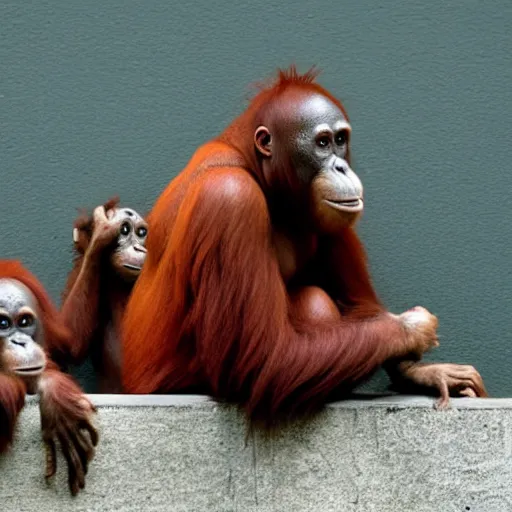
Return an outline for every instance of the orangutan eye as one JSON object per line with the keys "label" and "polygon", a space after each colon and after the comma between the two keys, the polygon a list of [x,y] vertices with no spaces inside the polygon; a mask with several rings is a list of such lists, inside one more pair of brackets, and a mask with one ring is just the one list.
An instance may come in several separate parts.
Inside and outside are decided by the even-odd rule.
{"label": "orangutan eye", "polygon": [[11,320],[8,316],[2,315],[0,315],[0,330],[6,330],[10,328],[12,324]]}
{"label": "orangutan eye", "polygon": [[30,314],[26,313],[28,314],[23,314],[18,320],[18,326],[21,328],[26,328],[32,326],[34,323],[34,317]]}
{"label": "orangutan eye", "polygon": [[147,229],[145,227],[141,227],[137,229],[137,234],[140,238],[144,238],[147,234]]}
{"label": "orangutan eye", "polygon": [[320,136],[316,141],[317,146],[324,148],[330,145],[330,139],[328,136],[324,135],[322,136]]}
{"label": "orangutan eye", "polygon": [[342,146],[346,144],[348,139],[348,136],[346,131],[341,131],[337,133],[335,137],[335,141],[338,146]]}
{"label": "orangutan eye", "polygon": [[126,222],[122,224],[120,230],[121,235],[125,236],[129,234],[131,230],[131,227],[129,223]]}

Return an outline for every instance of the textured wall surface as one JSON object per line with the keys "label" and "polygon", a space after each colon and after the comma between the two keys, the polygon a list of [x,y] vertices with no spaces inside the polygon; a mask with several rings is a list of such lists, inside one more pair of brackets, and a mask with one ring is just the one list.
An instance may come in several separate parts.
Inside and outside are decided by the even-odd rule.
{"label": "textured wall surface", "polygon": [[507,512],[512,510],[512,402],[504,399],[492,401],[459,399],[451,411],[433,411],[431,400],[412,398],[379,399],[371,402],[349,402],[332,405],[311,423],[293,427],[269,439],[247,433],[243,421],[232,409],[222,408],[199,397],[189,399],[169,396],[134,398],[92,396],[99,407],[99,421],[102,437],[97,456],[90,469],[85,491],[73,500],[67,490],[64,465],[61,459],[56,480],[47,486],[43,479],[44,459],[40,441],[38,407],[33,404],[24,410],[14,452],[0,459],[0,500],[2,512],[106,511],[239,512]]}
{"label": "textured wall surface", "polygon": [[366,212],[359,229],[366,243],[377,288],[389,308],[398,312],[421,303],[441,316],[441,346],[431,358],[477,363],[494,396],[512,396],[510,314],[512,307],[512,226],[510,212],[512,144],[512,1],[483,2],[476,0],[391,2],[306,0],[263,3],[250,1],[88,0],[73,3],[66,0],[0,1],[0,257],[21,257],[41,278],[57,300],[71,262],[71,226],[77,206],[92,207],[118,192],[126,203],[146,212],[169,180],[183,167],[197,146],[221,131],[245,105],[249,84],[272,74],[275,68],[295,61],[302,70],[317,63],[324,71],[320,81],[345,102],[353,123],[353,162],[365,185]]}

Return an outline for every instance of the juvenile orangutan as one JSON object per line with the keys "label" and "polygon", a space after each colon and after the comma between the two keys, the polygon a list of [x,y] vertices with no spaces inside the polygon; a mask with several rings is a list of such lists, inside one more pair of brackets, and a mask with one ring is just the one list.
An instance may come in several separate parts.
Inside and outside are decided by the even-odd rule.
{"label": "juvenile orangutan", "polygon": [[62,343],[72,335],[65,327],[50,299],[37,279],[17,261],[0,260],[0,453],[5,452],[12,442],[18,416],[24,405],[26,392],[39,395],[43,439],[47,452],[46,478],[50,478],[56,471],[56,441],[58,441],[68,465],[69,486],[73,496],[84,487],[88,466],[93,457],[98,440],[98,434],[92,423],[95,408],[72,379],[58,370],[56,366],[47,356],[43,348],[46,341]]}
{"label": "juvenile orangutan", "polygon": [[64,321],[73,334],[72,339],[63,343],[52,343],[49,347],[54,358],[64,366],[71,363],[80,364],[90,355],[97,375],[99,392],[104,393],[122,393],[120,373],[120,348],[119,335],[121,322],[127,300],[146,258],[147,223],[134,209],[118,207],[118,198],[113,198],[103,205],[96,208],[91,216],[83,214],[75,222],[73,235],[76,258],[65,288],[61,310]]}

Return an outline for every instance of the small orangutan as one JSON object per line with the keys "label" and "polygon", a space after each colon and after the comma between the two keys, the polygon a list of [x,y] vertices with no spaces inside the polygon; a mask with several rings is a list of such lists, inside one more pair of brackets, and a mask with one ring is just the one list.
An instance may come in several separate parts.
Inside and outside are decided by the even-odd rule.
{"label": "small orangutan", "polygon": [[37,279],[16,260],[0,260],[0,453],[5,452],[12,443],[18,415],[24,406],[26,393],[39,395],[39,399],[43,440],[46,448],[46,479],[52,477],[57,470],[56,452],[57,439],[68,465],[68,479],[70,491],[75,496],[85,485],[85,478],[98,441],[98,433],[92,423],[95,408],[72,379],[58,370],[55,364],[48,358],[43,347],[45,342],[70,338],[70,333],[61,322],[58,312]]}
{"label": "small orangutan", "polygon": [[64,321],[73,334],[73,339],[49,344],[51,354],[63,367],[70,363],[79,364],[90,354],[98,379],[99,393],[122,393],[120,373],[120,351],[119,335],[122,316],[130,293],[144,263],[146,252],[147,223],[134,209],[118,207],[119,198],[112,198],[102,206],[95,207],[92,217],[84,213],[75,221],[73,235],[76,258],[65,288],[61,310]]}
{"label": "small orangutan", "polygon": [[183,171],[168,185],[149,215],[148,257],[128,303],[123,324],[123,382],[127,393],[147,393],[204,390],[218,399],[240,404],[252,419],[267,422],[314,410],[334,397],[343,397],[384,362],[394,381],[408,389],[418,385],[441,394],[441,407],[448,405],[450,395],[487,396],[482,379],[472,366],[421,364],[423,354],[437,345],[437,318],[421,306],[397,315],[388,312],[380,302],[371,283],[364,250],[353,226],[363,210],[363,184],[350,166],[351,123],[340,101],[316,83],[314,70],[301,75],[293,68],[280,72],[276,83],[262,88],[245,111],[220,136],[199,148]]}

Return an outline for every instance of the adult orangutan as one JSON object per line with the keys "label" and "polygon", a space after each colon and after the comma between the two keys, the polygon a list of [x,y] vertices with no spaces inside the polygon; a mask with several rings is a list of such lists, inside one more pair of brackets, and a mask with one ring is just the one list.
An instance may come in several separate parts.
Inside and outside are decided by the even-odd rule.
{"label": "adult orangutan", "polygon": [[93,457],[98,440],[98,434],[92,423],[94,407],[70,377],[57,370],[54,364],[48,359],[41,345],[46,341],[68,338],[70,334],[61,322],[57,312],[38,280],[17,261],[0,260],[0,453],[4,452],[12,442],[17,418],[24,405],[26,392],[39,395],[42,431],[43,440],[47,449],[46,478],[52,477],[56,471],[56,440],[58,440],[68,465],[68,477],[70,490],[74,496],[84,485],[89,463]]}
{"label": "adult orangutan", "polygon": [[382,307],[371,284],[362,246],[352,226],[363,209],[363,187],[350,165],[349,150],[351,127],[342,104],[318,84],[312,71],[300,76],[294,68],[279,72],[277,83],[260,91],[248,108],[219,137],[199,148],[183,171],[168,185],[149,216],[148,257],[128,304],[123,325],[123,384],[129,393],[143,393],[205,390],[219,399],[241,404],[252,419],[270,421],[281,416],[310,411],[334,396],[342,396],[385,361],[396,382],[423,385],[439,390],[445,407],[451,394],[486,396],[481,378],[474,367],[416,363],[426,351],[437,345],[437,318],[420,306],[395,316]]}
{"label": "adult orangutan", "polygon": [[147,224],[137,212],[129,208],[118,207],[119,198],[112,198],[103,205],[95,208],[92,217],[84,213],[75,221],[73,235],[76,254],[76,259],[63,294],[62,314],[65,323],[73,333],[73,337],[63,343],[49,343],[52,356],[61,364],[66,365],[70,363],[79,364],[90,354],[98,379],[99,391],[103,393],[117,393],[121,392],[119,335],[122,317],[128,297],[144,263],[146,251]]}

